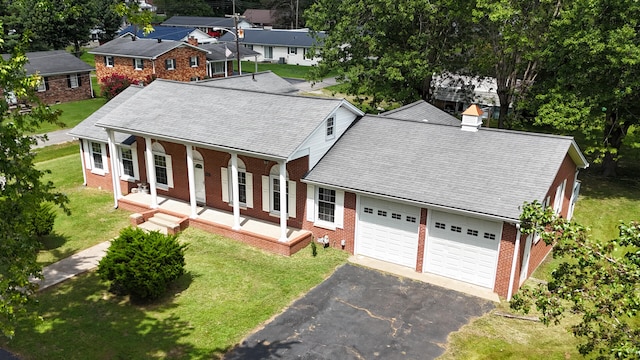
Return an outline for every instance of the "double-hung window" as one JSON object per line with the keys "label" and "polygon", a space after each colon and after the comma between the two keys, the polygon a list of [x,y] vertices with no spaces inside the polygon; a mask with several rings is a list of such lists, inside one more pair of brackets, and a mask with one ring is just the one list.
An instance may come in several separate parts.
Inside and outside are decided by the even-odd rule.
{"label": "double-hung window", "polygon": [[92,168],[98,170],[104,170],[103,156],[101,144],[93,142],[91,142],[92,165]]}
{"label": "double-hung window", "polygon": [[138,165],[136,148],[135,143],[128,147],[119,147],[120,155],[121,175],[121,179],[127,181],[132,181],[139,180],[138,171]]}
{"label": "double-hung window", "polygon": [[143,59],[139,58],[134,58],[133,61],[133,65],[135,70],[143,70],[144,68],[144,63]]}
{"label": "double-hung window", "polygon": [[[246,205],[247,201],[247,189],[246,172],[244,171],[240,171],[239,169],[238,174],[238,189],[239,203],[245,205]],[[233,194],[233,190],[232,188],[232,192]]]}
{"label": "double-hung window", "polygon": [[[237,159],[238,187],[238,197],[240,206],[246,208],[253,208],[253,177],[251,173],[247,172],[244,162],[240,159]],[[222,196],[223,201],[233,205],[233,197],[234,191],[231,161],[230,160],[227,168],[221,168]]]}
{"label": "double-hung window", "polygon": [[332,189],[328,189],[320,187],[318,189],[318,219],[324,221],[331,223],[335,222],[336,196],[336,191]]}
{"label": "double-hung window", "polygon": [[190,59],[190,66],[193,67],[198,67],[199,65],[199,60],[198,56],[191,56]]}
{"label": "double-hung window", "polygon": [[37,90],[39,92],[43,92],[47,90],[48,88],[48,77],[42,77],[38,83]]}
{"label": "double-hung window", "polygon": [[71,88],[76,88],[80,86],[80,82],[78,76],[78,74],[69,74],[71,75],[67,75],[67,79],[68,87]]}
{"label": "double-hung window", "polygon": [[264,46],[264,58],[267,59],[273,59],[273,47],[269,46]]}
{"label": "double-hung window", "polygon": [[172,58],[173,59],[166,59],[165,62],[165,66],[166,70],[175,70],[176,68],[176,60]]}
{"label": "double-hung window", "polygon": [[336,117],[332,116],[328,118],[326,124],[326,139],[333,139],[335,135],[335,118]]}
{"label": "double-hung window", "polygon": [[296,55],[297,53],[297,47],[288,47],[288,54],[291,54]]}
{"label": "double-hung window", "polygon": [[162,189],[166,190],[173,187],[173,183],[172,164],[171,156],[166,154],[164,148],[160,143],[156,142],[157,143],[153,143],[152,148],[154,160],[154,164],[156,179],[157,186]]}
{"label": "double-hung window", "polygon": [[107,67],[114,67],[114,57],[112,56],[105,56],[104,60],[106,68]]}
{"label": "double-hung window", "polygon": [[225,72],[225,63],[223,62],[213,62],[212,65],[212,73],[215,74],[220,74]]}

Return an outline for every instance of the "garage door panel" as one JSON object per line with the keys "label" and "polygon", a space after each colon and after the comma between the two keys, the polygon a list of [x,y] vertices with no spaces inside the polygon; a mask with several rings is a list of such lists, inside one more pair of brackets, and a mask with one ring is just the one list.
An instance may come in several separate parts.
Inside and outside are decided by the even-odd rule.
{"label": "garage door panel", "polygon": [[501,223],[467,217],[443,212],[433,211],[430,219],[425,260],[425,271],[486,287],[492,288],[495,280],[495,272],[499,239],[501,228]]}
{"label": "garage door panel", "polygon": [[[358,254],[406,266],[415,267],[417,257],[419,208],[377,199],[361,197],[360,201],[357,241],[356,249]],[[415,221],[406,221],[411,218]]]}

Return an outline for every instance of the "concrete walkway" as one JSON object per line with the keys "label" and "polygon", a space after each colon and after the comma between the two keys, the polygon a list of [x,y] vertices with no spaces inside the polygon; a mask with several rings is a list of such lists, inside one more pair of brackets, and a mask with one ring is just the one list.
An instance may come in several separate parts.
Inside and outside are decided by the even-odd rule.
{"label": "concrete walkway", "polygon": [[43,268],[43,272],[44,280],[35,280],[34,282],[40,285],[39,289],[40,291],[71,278],[77,275],[93,269],[97,267],[100,260],[106,255],[106,251],[110,245],[110,240],[99,244],[79,252],[60,261]]}
{"label": "concrete walkway", "polygon": [[[46,141],[38,140],[38,144],[32,148],[41,148],[47,146],[69,142],[74,141],[73,137],[67,134],[71,129],[63,129],[55,131],[46,133],[48,140]],[[45,135],[44,133],[39,135]]]}

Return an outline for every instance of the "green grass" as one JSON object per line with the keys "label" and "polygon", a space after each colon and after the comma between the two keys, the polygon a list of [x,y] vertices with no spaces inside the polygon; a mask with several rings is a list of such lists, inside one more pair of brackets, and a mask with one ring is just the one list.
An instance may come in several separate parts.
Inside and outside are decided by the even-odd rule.
{"label": "green grass", "polygon": [[44,180],[51,180],[59,191],[66,194],[70,201],[68,206],[71,211],[71,216],[65,215],[61,210],[57,208],[57,216],[52,234],[42,239],[43,247],[38,256],[38,261],[44,265],[53,263],[84,249],[117,236],[119,230],[129,224],[128,217],[129,213],[125,211],[118,211],[113,208],[113,197],[110,192],[82,186],[83,180],[80,158],[77,144],[69,144],[62,146],[51,146],[39,150],[36,160],[41,159],[37,164],[37,168],[42,170],[47,169],[52,173],[45,176]]}
{"label": "green grass", "polygon": [[64,126],[60,126],[56,124],[46,123],[41,124],[41,125],[35,133],[45,133],[70,128],[74,127],[85,119],[94,112],[104,105],[106,102],[106,98],[95,98],[91,99],[83,100],[73,102],[51,105],[51,108],[62,111],[59,120]]}
{"label": "green grass", "polygon": [[190,244],[186,254],[186,274],[177,281],[164,298],[154,304],[132,304],[125,298],[115,297],[107,292],[108,286],[92,272],[61,284],[39,295],[40,309],[44,321],[36,325],[25,323],[21,325],[12,341],[1,340],[0,345],[18,354],[24,359],[145,359],[149,358],[200,359],[218,358],[236,344],[253,329],[281,311],[294,300],[322,281],[339,265],[345,262],[347,253],[333,249],[321,249],[318,256],[313,258],[309,247],[290,257],[271,254],[225,238],[194,229],[188,229],[180,235],[180,239]]}
{"label": "green grass", "polygon": [[[262,63],[258,62],[258,72],[267,71],[271,71],[277,75],[285,78],[306,79],[308,73],[314,67],[308,66],[286,64]],[[242,61],[242,69],[243,73],[250,73],[255,72],[255,62],[249,61]],[[234,61],[234,70],[237,71],[237,62]],[[327,77],[335,76],[335,74],[329,74]]]}
{"label": "green grass", "polygon": [[95,55],[87,53],[87,49],[83,49],[83,51],[80,57],[80,59],[92,67],[95,68]]}

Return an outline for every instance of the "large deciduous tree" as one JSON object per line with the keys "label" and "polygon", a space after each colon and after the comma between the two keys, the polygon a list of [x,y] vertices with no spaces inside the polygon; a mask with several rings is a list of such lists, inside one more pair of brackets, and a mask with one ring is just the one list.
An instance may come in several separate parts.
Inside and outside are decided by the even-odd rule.
{"label": "large deciduous tree", "polygon": [[561,260],[550,281],[532,288],[524,288],[512,299],[511,308],[528,312],[533,305],[541,312],[541,319],[544,324],[557,323],[568,313],[581,315],[581,321],[572,327],[573,334],[582,341],[577,348],[582,355],[595,354],[597,359],[640,359],[640,328],[638,324],[640,320],[640,223],[633,221],[619,226],[619,237],[610,241],[590,238],[586,228],[556,216],[550,208],[544,209],[540,203],[524,204],[521,219],[521,231],[526,234],[538,233],[547,244],[555,244],[553,256]]}
{"label": "large deciduous tree", "polygon": [[[41,103],[35,95],[34,90],[41,79],[37,76],[25,76],[24,66],[27,59],[17,46],[9,59],[0,58],[0,86],[4,95],[0,97],[0,333],[12,337],[17,319],[35,316],[28,308],[38,287],[30,282],[30,278],[41,278],[41,268],[36,259],[40,244],[31,233],[30,220],[43,202],[52,202],[66,209],[67,197],[55,191],[52,182],[42,180],[45,172],[34,167],[34,153],[30,150],[37,140],[31,133],[43,122],[56,122],[58,113]],[[29,113],[21,113],[17,110],[10,110],[7,98],[10,91],[15,97],[34,105]]]}
{"label": "large deciduous tree", "polygon": [[465,35],[470,29],[470,13],[474,1],[439,0],[435,1],[411,0],[318,0],[305,13],[306,25],[315,31],[326,31],[327,35],[317,49],[322,59],[311,75],[316,79],[322,79],[331,69],[338,72],[338,80],[346,82],[347,91],[351,94],[371,96],[373,105],[385,100],[405,103],[419,99],[431,100],[431,83],[433,75],[445,70],[453,70],[451,64],[458,62],[465,56],[461,49],[464,45]]}
{"label": "large deciduous tree", "polygon": [[510,108],[518,106],[518,100],[526,94],[536,78],[548,44],[551,27],[561,12],[562,0],[477,0],[473,14],[475,25],[471,30],[474,40],[468,70],[480,76],[490,76],[495,78],[497,87],[496,92],[498,96],[500,105],[499,121],[498,127],[503,128]]}
{"label": "large deciduous tree", "polygon": [[599,137],[599,144],[588,150],[595,151],[602,163],[604,176],[616,176],[620,149],[626,135],[631,127],[640,124],[640,3],[634,0],[575,0],[566,5],[552,35],[553,40],[549,49],[549,59],[544,80],[540,85],[537,98],[539,102],[537,121],[565,131],[582,131],[588,138]]}

